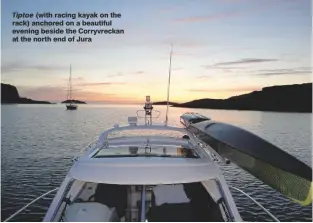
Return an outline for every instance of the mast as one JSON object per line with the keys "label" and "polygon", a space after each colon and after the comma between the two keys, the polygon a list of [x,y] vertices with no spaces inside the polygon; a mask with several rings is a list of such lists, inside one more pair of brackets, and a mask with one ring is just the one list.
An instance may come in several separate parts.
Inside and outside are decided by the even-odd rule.
{"label": "mast", "polygon": [[172,54],[172,43],[171,46],[170,57],[169,72],[168,84],[167,95],[167,102],[166,117],[165,124],[166,126],[168,122],[168,118],[169,102],[170,86],[171,74],[171,70]]}
{"label": "mast", "polygon": [[68,80],[67,91],[67,95],[66,100],[69,100],[69,82]]}
{"label": "mast", "polygon": [[[71,80],[72,82],[71,78],[72,80],[72,74],[71,70],[72,72],[71,67],[71,63],[70,65],[70,77],[69,84],[70,84],[69,88],[70,94],[69,92],[70,96],[70,99],[68,100],[73,100],[72,99],[72,85]],[[69,103],[71,104],[72,102],[72,101]]]}

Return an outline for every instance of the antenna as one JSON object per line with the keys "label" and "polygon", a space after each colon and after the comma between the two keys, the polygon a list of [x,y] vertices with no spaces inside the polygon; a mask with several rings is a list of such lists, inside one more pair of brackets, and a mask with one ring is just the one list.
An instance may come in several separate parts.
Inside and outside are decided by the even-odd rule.
{"label": "antenna", "polygon": [[72,100],[72,85],[71,80],[72,82],[71,78],[72,80],[72,74],[71,69],[72,71],[71,67],[71,63],[70,65],[70,84],[69,82],[70,86],[70,100]]}
{"label": "antenna", "polygon": [[165,125],[167,125],[168,121],[168,116],[169,104],[169,100],[170,86],[171,74],[171,70],[172,54],[172,49],[173,47],[171,43],[170,59],[169,70],[168,86],[167,93],[167,103],[166,116]]}

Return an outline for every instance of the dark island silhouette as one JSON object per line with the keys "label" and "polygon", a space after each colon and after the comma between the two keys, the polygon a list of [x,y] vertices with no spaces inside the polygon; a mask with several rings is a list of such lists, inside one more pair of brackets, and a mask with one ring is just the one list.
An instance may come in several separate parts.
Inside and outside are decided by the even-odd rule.
{"label": "dark island silhouette", "polygon": [[[154,102],[153,105],[167,105],[167,102],[165,101],[161,101],[163,102]],[[170,107],[171,106],[175,106],[180,104],[179,103],[171,102],[169,102]]]}
{"label": "dark island silhouette", "polygon": [[47,101],[38,101],[27,98],[20,97],[17,88],[14,86],[9,84],[5,84],[1,83],[1,104],[55,104]]}
{"label": "dark island silhouette", "polygon": [[[173,105],[173,107],[201,108],[214,109],[241,110],[273,111],[282,112],[297,112],[312,113],[312,83],[306,83],[302,84],[287,85],[266,87],[259,91],[255,91],[246,94],[235,96],[225,99],[208,99],[210,98],[196,100],[184,103]],[[167,103],[162,102],[158,103],[158,102],[154,104],[162,105]]]}
{"label": "dark island silhouette", "polygon": [[60,102],[62,103],[66,103],[79,104],[88,104],[86,102],[77,100],[67,100]]}

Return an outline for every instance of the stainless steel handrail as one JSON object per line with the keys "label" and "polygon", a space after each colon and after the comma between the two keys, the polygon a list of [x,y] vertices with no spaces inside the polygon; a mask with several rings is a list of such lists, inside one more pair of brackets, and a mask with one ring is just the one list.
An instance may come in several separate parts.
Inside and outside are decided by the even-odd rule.
{"label": "stainless steel handrail", "polygon": [[87,151],[85,150],[91,149],[95,144],[96,146],[96,144],[98,140],[94,140],[96,141],[91,142],[88,146],[84,147],[79,151],[78,155],[73,158],[73,161],[77,161],[82,154],[82,152]]}
{"label": "stainless steel handrail", "polygon": [[145,222],[146,209],[145,205],[146,199],[146,194],[145,185],[143,185],[142,191],[142,195],[141,200],[142,198],[141,202],[142,200],[141,209],[141,222]]}
{"label": "stainless steel handrail", "polygon": [[229,187],[234,189],[238,191],[243,194],[249,198],[262,209],[275,221],[278,222],[280,222],[277,218],[264,207],[262,205],[249,195],[243,191],[235,187],[231,186],[229,186]]}
{"label": "stainless steel handrail", "polygon": [[45,193],[33,200],[29,203],[20,209],[10,216],[5,220],[3,221],[6,222],[10,220],[24,210],[32,204],[44,197],[53,192],[59,189],[60,188],[56,188],[54,189],[49,191]]}
{"label": "stainless steel handrail", "polygon": [[[136,113],[138,118],[146,118],[146,116],[140,116],[138,112],[145,112],[145,110],[137,110],[137,112]],[[150,116],[153,118],[159,118],[160,114],[160,111],[156,110],[153,110],[152,113],[154,112],[157,113],[157,116]]]}
{"label": "stainless steel handrail", "polygon": [[221,195],[221,200],[224,204],[225,211],[224,209],[224,211],[227,218],[227,221],[234,221],[234,217],[232,211],[230,207],[227,199],[225,199],[226,195],[225,197],[224,188],[223,190],[222,185],[220,181],[220,180],[217,179],[216,181],[217,183],[218,189]]}

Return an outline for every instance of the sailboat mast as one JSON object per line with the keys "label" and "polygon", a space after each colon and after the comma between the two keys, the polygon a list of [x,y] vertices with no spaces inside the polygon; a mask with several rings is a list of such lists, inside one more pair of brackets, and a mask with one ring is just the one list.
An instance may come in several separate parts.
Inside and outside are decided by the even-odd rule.
{"label": "sailboat mast", "polygon": [[72,100],[72,85],[71,81],[72,77],[72,73],[71,70],[72,72],[71,67],[71,63],[70,66],[70,100]]}
{"label": "sailboat mast", "polygon": [[171,71],[172,55],[172,43],[171,46],[170,57],[169,72],[168,84],[167,95],[167,102],[166,117],[165,123],[167,126],[168,121],[168,117],[169,103],[170,86],[171,75]]}

